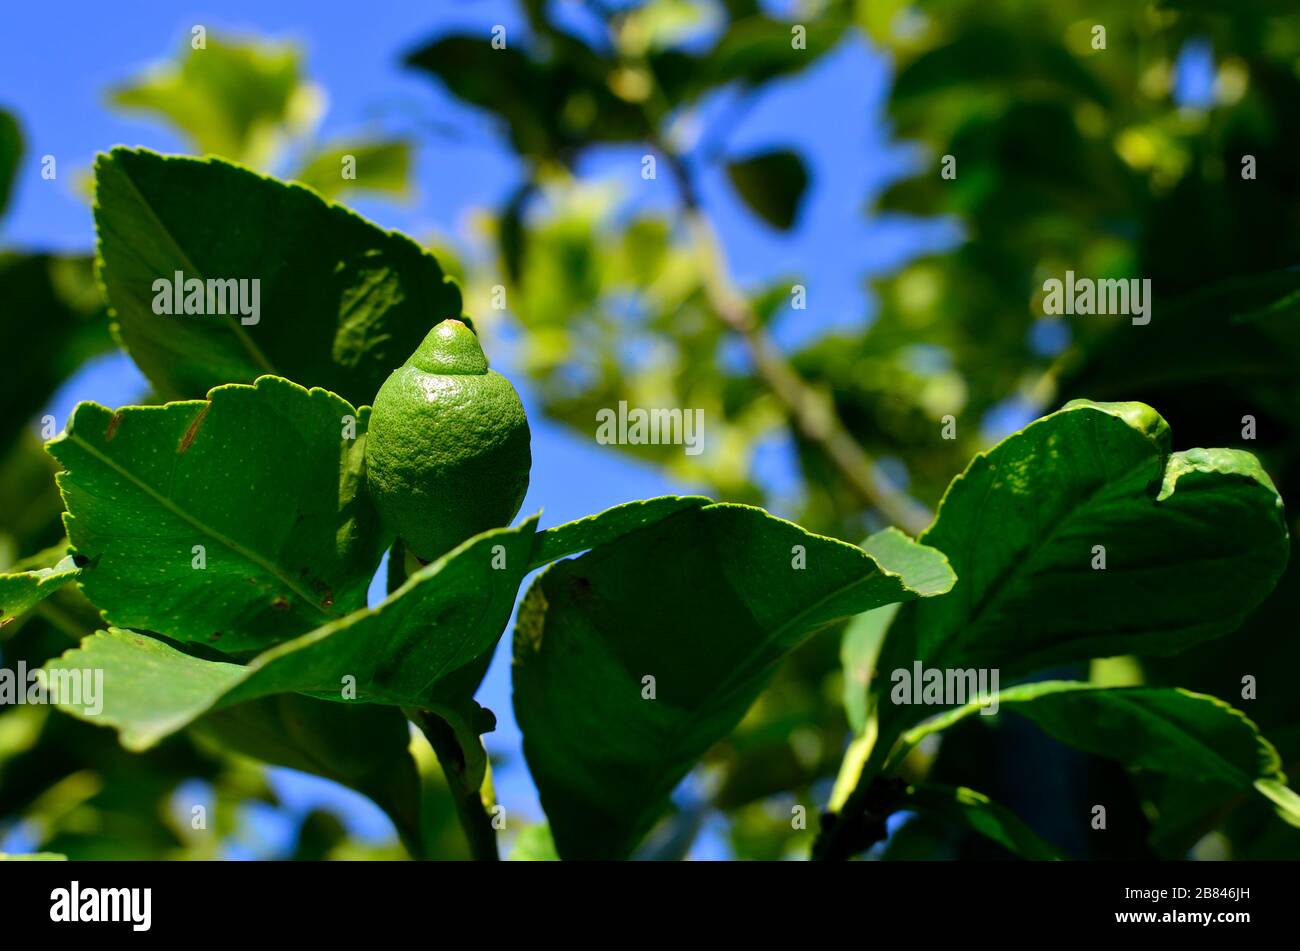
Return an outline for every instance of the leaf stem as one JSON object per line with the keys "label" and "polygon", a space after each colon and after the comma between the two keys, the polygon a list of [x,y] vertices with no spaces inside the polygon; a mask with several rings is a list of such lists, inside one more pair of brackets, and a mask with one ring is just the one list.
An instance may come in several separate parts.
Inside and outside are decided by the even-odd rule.
{"label": "leaf stem", "polygon": [[865,790],[860,808],[836,813],[827,812],[822,815],[822,830],[815,843],[812,857],[816,861],[841,861],[849,859],[887,837],[887,818],[902,806],[905,798],[906,783],[897,778],[876,776]]}
{"label": "leaf stem", "polygon": [[[451,791],[458,820],[466,836],[471,855],[476,861],[499,861],[496,833],[479,787],[466,774],[466,757],[453,728],[444,718],[429,710],[406,710],[407,716],[421,729],[434,751]],[[401,587],[407,577],[407,548],[399,538],[390,548],[386,583],[389,594]]]}
{"label": "leaf stem", "polygon": [[458,819],[466,836],[473,859],[480,861],[498,861],[499,857],[496,833],[479,787],[468,779],[465,769],[465,756],[453,729],[447,721],[430,710],[414,711],[413,718],[431,744],[451,790]]}
{"label": "leaf stem", "polygon": [[889,728],[883,736],[873,714],[869,733],[850,746],[841,773],[837,778],[829,810],[821,815],[821,828],[814,842],[812,856],[813,861],[845,860],[869,847],[875,840],[865,836],[866,831],[875,831],[877,819],[883,831],[883,820],[897,808],[894,795],[898,793],[898,779],[885,775],[886,765],[894,762],[893,753],[900,733],[896,727]]}

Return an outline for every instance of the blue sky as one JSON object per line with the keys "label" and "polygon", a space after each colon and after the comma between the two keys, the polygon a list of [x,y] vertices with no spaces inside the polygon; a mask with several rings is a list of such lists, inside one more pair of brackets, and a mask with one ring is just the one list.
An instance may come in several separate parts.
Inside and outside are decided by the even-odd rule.
{"label": "blue sky", "polygon": [[[521,168],[487,118],[458,104],[423,76],[400,68],[400,53],[443,32],[486,31],[499,22],[521,37],[524,23],[514,4],[492,0],[468,3],[386,2],[366,6],[362,26],[352,5],[228,0],[220,4],[140,0],[127,4],[14,4],[6,13],[7,31],[0,39],[0,104],[18,114],[27,140],[27,158],[0,242],[29,249],[84,251],[93,246],[93,223],[77,178],[91,165],[95,153],[121,143],[182,152],[185,144],[161,124],[108,110],[104,90],[152,63],[171,57],[195,23],[217,32],[295,40],[303,48],[309,76],[326,90],[329,104],[320,134],[326,139],[364,130],[408,134],[419,141],[416,199],[408,204],[358,200],[353,206],[379,224],[422,238],[435,234],[461,238],[472,209],[500,204],[520,180]],[[785,345],[806,341],[829,329],[868,320],[872,308],[864,280],[948,239],[952,232],[934,223],[886,221],[862,215],[874,192],[907,167],[910,152],[892,141],[880,116],[889,77],[888,63],[855,37],[803,76],[773,85],[726,139],[731,156],[770,146],[797,146],[810,166],[812,184],[797,228],[783,235],[754,220],[734,197],[720,168],[708,169],[701,184],[704,203],[722,235],[735,278],[745,287],[797,273],[809,289],[809,309],[788,317],[776,330]],[[546,422],[524,388],[534,432],[534,467],[524,513],[544,509],[543,524],[556,524],[628,500],[690,489],[605,447]],[[501,761],[496,788],[510,816],[540,817],[535,792],[521,761],[519,734],[511,712],[508,633],[478,699],[497,713],[499,729],[486,740]],[[62,423],[80,398],[117,406],[137,398],[145,383],[128,360],[112,356],[87,369],[58,394],[50,409]],[[326,783],[277,770],[275,783],[295,815],[319,803],[334,803],[359,835],[386,836],[386,823],[367,802]],[[656,193],[638,193],[640,148],[610,148],[591,153],[580,167],[584,177],[614,180],[637,201],[670,204],[674,199],[666,181]],[[274,854],[285,845],[283,815],[249,815],[253,842],[233,845],[232,857]],[[759,459],[763,477],[778,486],[794,479],[788,446],[767,447]],[[39,178],[39,156],[56,155],[61,173],[55,182]],[[582,29],[582,14],[563,2],[570,20]],[[705,112],[705,120],[728,106],[722,99]],[[453,138],[436,130],[461,129]]]}

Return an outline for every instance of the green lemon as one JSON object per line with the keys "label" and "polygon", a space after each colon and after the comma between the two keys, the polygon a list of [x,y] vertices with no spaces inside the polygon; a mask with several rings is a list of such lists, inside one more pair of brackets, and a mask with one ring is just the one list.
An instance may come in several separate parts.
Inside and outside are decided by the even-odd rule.
{"label": "green lemon", "polygon": [[447,319],[436,325],[407,361],[387,378],[376,395],[364,450],[370,492],[384,524],[404,540],[409,550],[427,563],[475,534],[509,524],[520,509],[528,486],[531,463],[530,432],[522,402],[508,379],[491,369],[475,333],[461,320]]}

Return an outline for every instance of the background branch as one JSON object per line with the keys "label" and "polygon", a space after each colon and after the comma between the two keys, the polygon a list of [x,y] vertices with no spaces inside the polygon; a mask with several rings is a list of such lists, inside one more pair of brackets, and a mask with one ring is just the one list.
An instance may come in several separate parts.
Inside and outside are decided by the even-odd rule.
{"label": "background branch", "polygon": [[706,296],[723,321],[745,341],[758,374],[770,390],[783,405],[800,434],[820,448],[860,499],[881,513],[885,519],[915,536],[932,522],[932,512],[894,485],[841,422],[830,399],[812,387],[798,374],[758,322],[746,297],[732,284],[719,238],[702,207],[683,158],[657,143],[666,158],[681,191],[687,228],[702,264]]}

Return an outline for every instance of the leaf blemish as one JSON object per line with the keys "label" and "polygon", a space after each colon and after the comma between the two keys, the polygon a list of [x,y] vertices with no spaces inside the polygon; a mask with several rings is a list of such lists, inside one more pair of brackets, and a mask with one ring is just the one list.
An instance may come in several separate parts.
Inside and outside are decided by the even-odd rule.
{"label": "leaf blemish", "polygon": [[281,613],[289,610],[290,605],[288,600],[282,596],[278,596],[272,601],[271,605],[272,609]]}
{"label": "leaf blemish", "polygon": [[184,454],[191,446],[211,406],[210,402],[205,404],[198,414],[191,423],[181,440],[177,450],[178,454]]}
{"label": "leaf blemish", "polygon": [[106,428],[104,436],[106,442],[112,441],[116,434],[122,418],[122,414],[119,412],[113,414]]}

